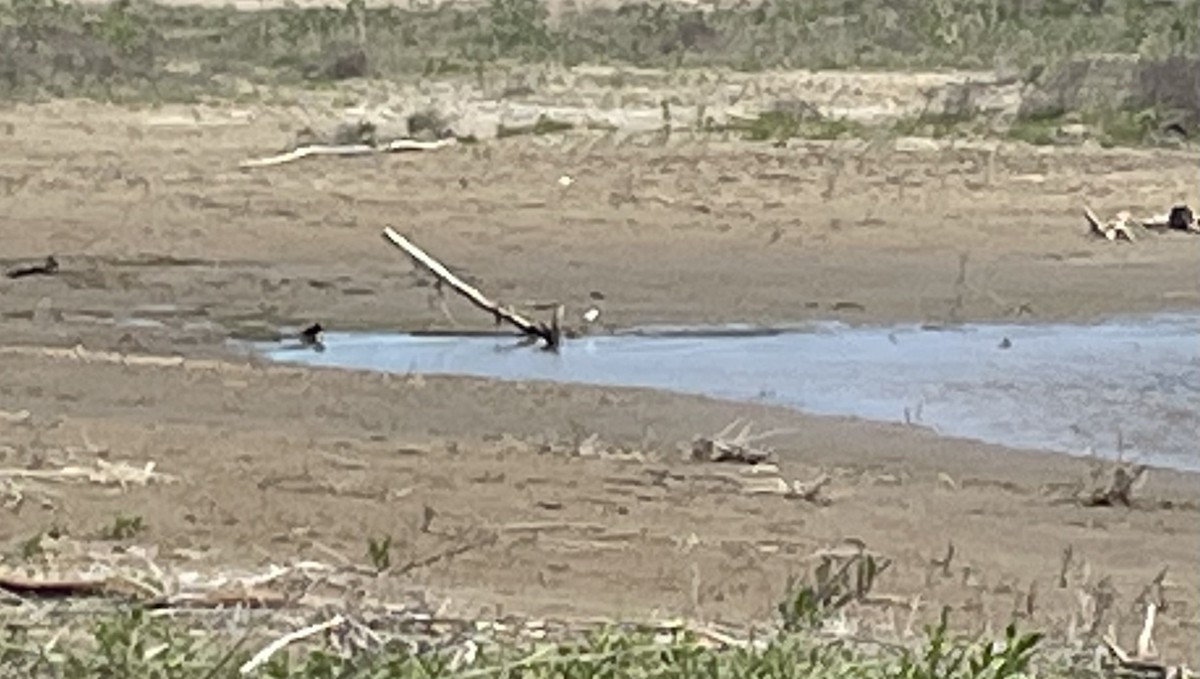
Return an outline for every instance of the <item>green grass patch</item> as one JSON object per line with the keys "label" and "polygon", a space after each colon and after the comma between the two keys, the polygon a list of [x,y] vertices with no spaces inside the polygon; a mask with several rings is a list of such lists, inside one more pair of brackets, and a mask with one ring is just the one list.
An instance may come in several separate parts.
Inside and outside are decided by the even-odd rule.
{"label": "green grass patch", "polygon": [[787,634],[756,642],[716,645],[703,635],[684,629],[604,627],[556,641],[473,642],[475,651],[467,654],[468,638],[444,639],[439,645],[380,630],[373,641],[358,648],[346,641],[338,647],[318,636],[277,653],[245,675],[239,669],[272,638],[261,621],[253,626],[259,633],[200,632],[184,622],[134,609],[96,617],[81,634],[61,633],[50,648],[23,626],[8,626],[0,643],[0,672],[11,677],[76,679],[151,677],[167,679],[233,679],[238,676],[265,679],[335,679],[339,678],[402,679],[476,678],[571,679],[655,677],[663,679],[703,679],[760,677],[795,679],[1009,679],[1062,672],[1056,661],[1038,657],[1041,634],[1020,632],[1011,625],[1000,639],[970,640],[950,635],[944,614],[940,624],[928,630],[924,642],[910,646],[875,645]]}
{"label": "green grass patch", "polygon": [[[152,678],[171,679],[352,679],[484,679],[588,679],[640,677],[667,679],[1016,679],[1067,676],[1072,656],[1043,648],[1043,635],[1009,625],[999,638],[961,636],[952,633],[948,608],[919,638],[906,641],[830,635],[826,625],[837,616],[854,613],[850,606],[862,602],[891,563],[886,557],[863,551],[849,554],[826,554],[801,578],[792,582],[790,592],[778,607],[779,623],[753,632],[719,631],[681,623],[654,625],[604,623],[583,628],[543,621],[536,636],[519,620],[508,619],[501,625],[465,620],[431,625],[429,615],[357,605],[334,620],[329,612],[213,611],[190,616],[186,611],[147,610],[134,605],[69,609],[72,604],[45,605],[36,617],[26,611],[6,620],[0,635],[0,676],[36,679]],[[299,626],[319,622],[321,629],[263,655],[260,650]],[[390,540],[371,540],[369,549],[374,567],[384,569]]]}

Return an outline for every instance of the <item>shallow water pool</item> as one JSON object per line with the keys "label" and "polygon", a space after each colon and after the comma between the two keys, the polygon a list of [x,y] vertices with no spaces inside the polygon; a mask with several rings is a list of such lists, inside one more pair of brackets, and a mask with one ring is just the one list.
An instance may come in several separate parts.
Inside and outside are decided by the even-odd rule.
{"label": "shallow water pool", "polygon": [[816,414],[853,416],[882,421],[907,421],[951,435],[1022,448],[1113,456],[1120,450],[1128,458],[1184,469],[1200,470],[1200,314],[1112,320],[1090,325],[1052,324],[969,325],[938,329],[917,327],[850,327],[829,322],[779,331],[744,329],[653,329],[567,341],[559,354],[516,345],[516,338],[505,336],[434,336],[328,333],[325,352],[301,351],[276,345],[259,345],[255,348],[276,360],[404,373],[459,374],[505,379],[534,379],[616,386],[639,386],[781,405]]}

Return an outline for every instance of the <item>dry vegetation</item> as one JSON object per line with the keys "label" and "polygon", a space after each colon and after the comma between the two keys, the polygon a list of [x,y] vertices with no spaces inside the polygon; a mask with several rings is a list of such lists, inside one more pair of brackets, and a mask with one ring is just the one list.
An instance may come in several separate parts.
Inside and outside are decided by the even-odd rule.
{"label": "dry vegetation", "polygon": [[[342,7],[286,7],[247,12],[204,6],[163,6],[132,0],[85,6],[53,0],[8,0],[0,6],[0,84],[9,100],[78,95],[135,102],[195,101],[215,97],[253,99],[287,98],[286,87],[327,88],[340,81],[365,78],[398,82],[457,80],[495,91],[501,99],[519,99],[542,90],[548,72],[530,67],[596,65],[690,73],[697,86],[725,71],[748,73],[797,69],[877,69],[952,68],[1007,72],[1006,82],[1024,84],[1028,97],[1016,120],[1003,120],[1003,129],[1014,137],[1036,143],[1078,142],[1077,127],[1104,144],[1163,142],[1162,127],[1181,121],[1193,124],[1197,108],[1194,55],[1200,52],[1200,3],[1099,0],[1082,6],[1050,0],[1034,2],[887,2],[878,0],[807,2],[780,0],[746,8],[697,9],[675,4],[633,4],[616,9],[594,8],[552,15],[540,0],[492,0],[479,6],[442,5],[430,10],[369,6],[354,0]],[[817,114],[802,102],[782,100],[750,121],[709,121],[699,112],[697,126],[738,129],[754,140],[797,136],[826,138],[863,133],[857,121]],[[962,86],[946,94],[953,102],[890,122],[896,132],[935,135],[981,131],[976,90]],[[1141,55],[1141,63],[1086,58],[1096,53]],[[548,119],[526,131],[557,131],[561,122]],[[613,87],[639,76],[619,70],[611,76]],[[678,101],[662,100],[664,121]]]}

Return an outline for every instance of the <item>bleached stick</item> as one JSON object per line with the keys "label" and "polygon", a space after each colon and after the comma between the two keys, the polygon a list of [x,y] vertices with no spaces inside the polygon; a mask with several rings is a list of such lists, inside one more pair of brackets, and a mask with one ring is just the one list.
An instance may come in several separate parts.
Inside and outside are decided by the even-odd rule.
{"label": "bleached stick", "polygon": [[311,156],[351,156],[372,154],[377,151],[374,147],[367,145],[313,145],[298,148],[286,153],[268,157],[243,161],[238,166],[242,168],[252,168],[273,166],[285,164]]}
{"label": "bleached stick", "polygon": [[239,668],[240,674],[246,675],[252,672],[265,663],[276,653],[285,647],[291,644],[339,626],[345,622],[345,618],[339,614],[324,622],[312,625],[295,631],[281,637],[262,649]]}
{"label": "bleached stick", "polygon": [[447,139],[428,142],[409,139],[395,139],[380,147],[376,147],[364,144],[346,145],[313,145],[303,146],[286,153],[263,158],[246,160],[238,165],[242,168],[254,168],[281,165],[312,156],[355,156],[389,152],[434,150],[455,144],[456,139]]}
{"label": "bleached stick", "polygon": [[484,296],[480,291],[464,282],[439,262],[405,237],[387,226],[383,233],[386,239],[399,248],[477,307],[492,314],[498,320],[503,320],[513,325],[526,334],[543,340],[551,348],[557,347],[559,340],[558,334],[554,329],[526,318]]}
{"label": "bleached stick", "polygon": [[1154,602],[1147,603],[1143,628],[1138,639],[1136,652],[1139,658],[1148,658],[1156,655],[1153,638],[1153,631],[1157,610],[1157,606]]}

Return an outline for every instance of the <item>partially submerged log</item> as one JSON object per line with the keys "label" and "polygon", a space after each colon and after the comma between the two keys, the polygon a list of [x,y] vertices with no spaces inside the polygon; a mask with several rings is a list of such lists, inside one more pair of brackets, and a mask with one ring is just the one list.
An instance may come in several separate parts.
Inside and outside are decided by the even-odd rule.
{"label": "partially submerged log", "polygon": [[561,321],[563,314],[562,305],[556,305],[550,325],[526,318],[515,311],[488,298],[475,288],[464,282],[439,262],[405,237],[389,227],[385,227],[383,234],[388,241],[402,250],[418,263],[478,308],[493,315],[497,325],[504,321],[515,327],[530,338],[543,341],[547,350],[557,351],[560,344],[562,335]]}

